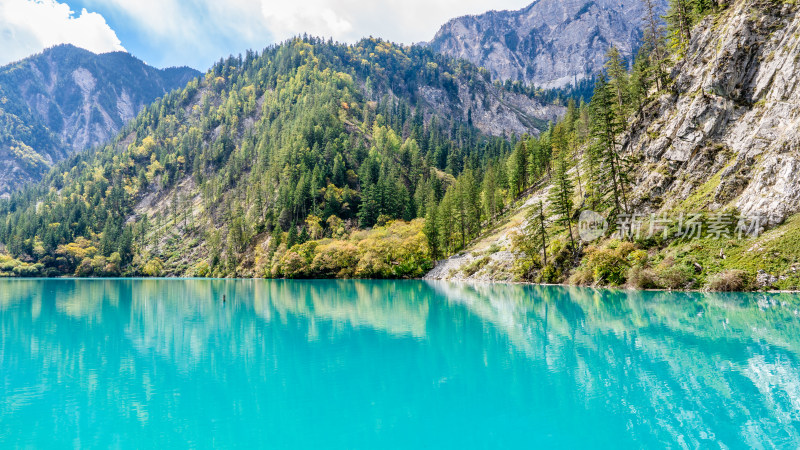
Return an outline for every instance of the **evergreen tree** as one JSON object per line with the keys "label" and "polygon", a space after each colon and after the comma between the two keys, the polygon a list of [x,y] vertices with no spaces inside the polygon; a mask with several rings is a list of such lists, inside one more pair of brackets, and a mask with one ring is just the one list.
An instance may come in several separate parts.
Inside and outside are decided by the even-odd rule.
{"label": "evergreen tree", "polygon": [[487,222],[493,220],[500,210],[498,203],[498,190],[496,172],[494,168],[490,167],[487,171],[483,181],[482,192],[482,201],[484,217]]}
{"label": "evergreen tree", "polygon": [[380,193],[377,186],[370,186],[363,191],[362,203],[358,213],[359,225],[362,228],[369,228],[375,225],[380,214]]}
{"label": "evergreen tree", "polygon": [[307,227],[303,227],[301,232],[298,238],[298,244],[302,244],[308,242],[310,238],[309,235]]}
{"label": "evergreen tree", "polygon": [[604,186],[610,189],[613,202],[613,217],[622,212],[627,212],[626,178],[623,169],[620,156],[617,149],[618,145],[617,140],[618,136],[624,129],[621,118],[617,114],[616,103],[614,93],[607,83],[605,78],[602,74],[598,80],[591,106],[593,111],[592,136],[595,141],[593,151],[597,152],[592,156],[597,158],[600,164],[597,168],[598,191]]}
{"label": "evergreen tree", "polygon": [[639,115],[642,111],[644,104],[651,86],[651,81],[649,77],[650,69],[649,49],[646,47],[641,47],[634,61],[633,68],[630,75],[629,84],[629,91],[633,106]]}
{"label": "evergreen tree", "polygon": [[527,136],[518,143],[516,148],[509,161],[509,174],[514,197],[519,195],[528,187],[528,168],[529,158]]}
{"label": "evergreen tree", "polygon": [[456,221],[453,197],[454,189],[449,189],[443,197],[439,205],[437,216],[437,225],[439,241],[439,247],[444,254],[447,255],[454,253],[456,248],[455,242],[456,240],[456,235],[454,232],[457,221]]}
{"label": "evergreen tree", "polygon": [[344,163],[343,159],[341,155],[337,155],[334,161],[333,172],[333,176],[332,180],[335,185],[339,187],[344,187],[346,180],[346,172]]}
{"label": "evergreen tree", "polygon": [[133,233],[131,227],[126,226],[119,240],[118,247],[117,251],[120,256],[121,260],[121,264],[123,267],[128,265],[131,261],[133,257]]}
{"label": "evergreen tree", "polygon": [[295,246],[298,242],[298,238],[297,227],[295,223],[292,223],[289,230],[287,238],[287,249],[290,249]]}
{"label": "evergreen tree", "polygon": [[685,54],[691,39],[691,33],[692,19],[690,5],[690,0],[669,0],[669,8],[665,17],[668,27],[668,31],[673,50],[677,53],[679,57],[683,57]]}
{"label": "evergreen tree", "polygon": [[535,254],[537,253],[541,255],[542,267],[548,266],[547,255],[547,244],[548,236],[546,226],[545,209],[542,201],[531,206],[528,212],[525,233],[528,250]]}
{"label": "evergreen tree", "polygon": [[585,149],[584,160],[586,184],[586,192],[585,196],[588,202],[589,209],[596,210],[600,210],[607,187],[604,183],[604,178],[602,172],[602,161],[603,149],[600,143],[595,140]]}
{"label": "evergreen tree", "polygon": [[426,236],[429,247],[431,253],[431,257],[435,260],[439,259],[441,255],[440,248],[440,239],[438,231],[438,207],[434,198],[429,198],[428,204],[426,207],[427,212],[425,218],[424,232]]}
{"label": "evergreen tree", "polygon": [[650,62],[649,66],[652,70],[651,78],[655,81],[657,89],[661,90],[664,86],[666,82],[666,51],[664,47],[665,35],[664,28],[658,16],[656,8],[655,0],[642,0],[646,9],[645,24],[643,35],[644,46],[649,57]]}
{"label": "evergreen tree", "polygon": [[616,115],[622,120],[626,119],[628,115],[627,109],[629,90],[629,76],[626,64],[617,48],[612,46],[607,53],[607,60],[605,67],[607,72],[608,80],[607,88],[612,89],[616,98],[617,108]]}
{"label": "evergreen tree", "polygon": [[117,250],[118,246],[117,242],[118,234],[118,229],[115,225],[112,220],[107,220],[103,230],[100,242],[100,251],[102,255],[107,257]]}
{"label": "evergreen tree", "polygon": [[566,150],[562,150],[558,153],[553,174],[553,184],[550,190],[548,200],[550,203],[550,212],[556,216],[555,222],[560,225],[568,231],[571,248],[576,249],[572,228],[572,220],[574,209],[574,204],[573,200],[574,192],[574,188],[572,180],[569,173],[569,164]]}

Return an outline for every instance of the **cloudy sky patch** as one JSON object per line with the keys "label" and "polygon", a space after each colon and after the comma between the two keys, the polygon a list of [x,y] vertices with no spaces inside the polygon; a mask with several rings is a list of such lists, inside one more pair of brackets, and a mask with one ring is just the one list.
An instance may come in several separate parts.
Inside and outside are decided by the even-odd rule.
{"label": "cloudy sky patch", "polygon": [[126,49],[136,56],[158,67],[185,65],[204,70],[222,57],[243,52],[247,49],[260,49],[293,36],[305,33],[351,43],[368,36],[380,37],[396,42],[408,44],[430,40],[442,24],[452,18],[467,14],[477,14],[493,9],[520,9],[533,0],[224,0],[61,0],[0,0],[0,63],[18,59],[57,43],[71,43],[96,52]]}
{"label": "cloudy sky patch", "polygon": [[73,11],[69,5],[51,0],[0,0],[0,65],[18,60],[57,44],[70,43],[97,53],[125,50],[116,34],[107,23],[102,15],[84,10]]}

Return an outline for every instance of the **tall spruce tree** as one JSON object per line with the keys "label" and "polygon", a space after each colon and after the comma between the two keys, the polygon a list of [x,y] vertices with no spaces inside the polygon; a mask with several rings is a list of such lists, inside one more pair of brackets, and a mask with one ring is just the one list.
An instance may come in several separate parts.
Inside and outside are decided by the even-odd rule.
{"label": "tall spruce tree", "polygon": [[637,114],[641,114],[646,99],[651,86],[651,81],[649,75],[651,71],[649,53],[649,49],[643,46],[635,58],[629,81],[629,93],[632,105],[634,107]]}
{"label": "tall spruce tree", "polygon": [[612,89],[616,99],[617,116],[623,120],[627,117],[628,113],[629,91],[629,76],[627,64],[617,48],[612,46],[607,53],[607,61],[605,65],[606,71],[608,78],[608,88]]}
{"label": "tall spruce tree", "polygon": [[440,239],[438,225],[438,206],[432,194],[428,199],[426,209],[425,223],[424,230],[432,258],[437,261],[441,256],[440,245]]}
{"label": "tall spruce tree", "polygon": [[644,5],[646,10],[645,23],[643,34],[643,42],[650,60],[650,66],[652,70],[652,78],[655,82],[658,90],[662,90],[666,83],[666,61],[667,57],[664,43],[665,41],[665,31],[656,8],[655,0],[643,0]]}
{"label": "tall spruce tree", "polygon": [[541,255],[542,267],[548,266],[547,255],[547,245],[548,237],[546,225],[545,209],[542,200],[531,206],[528,212],[527,219],[527,224],[524,231],[526,236],[525,241],[530,243],[530,250]]}
{"label": "tall spruce tree", "polygon": [[594,151],[599,163],[597,179],[599,184],[598,189],[605,185],[612,195],[612,212],[614,216],[628,211],[626,188],[627,177],[622,173],[623,168],[622,161],[618,152],[618,136],[624,129],[622,119],[618,116],[613,89],[609,87],[604,74],[598,78],[595,93],[591,105],[593,114],[592,125],[592,136],[594,140]]}
{"label": "tall spruce tree", "polygon": [[569,167],[568,152],[566,147],[558,149],[558,151],[553,171],[552,186],[549,192],[548,200],[550,204],[549,212],[555,216],[555,222],[568,231],[570,244],[573,251],[576,249],[572,227],[572,221],[574,209],[574,186],[569,171]]}
{"label": "tall spruce tree", "polygon": [[687,50],[689,42],[691,39],[692,13],[691,11],[690,0],[669,0],[669,9],[664,18],[668,26],[668,32],[673,51],[680,57],[684,56]]}

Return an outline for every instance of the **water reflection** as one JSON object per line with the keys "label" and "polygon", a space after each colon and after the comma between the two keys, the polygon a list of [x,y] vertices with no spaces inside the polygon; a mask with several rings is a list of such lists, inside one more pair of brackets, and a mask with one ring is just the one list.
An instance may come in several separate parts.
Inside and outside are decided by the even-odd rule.
{"label": "water reflection", "polygon": [[665,446],[704,447],[712,445],[793,448],[800,446],[800,322],[796,295],[737,295],[599,291],[590,289],[410,282],[329,281],[67,280],[50,281],[0,280],[0,447],[61,445],[134,447],[155,438],[160,445],[225,446],[230,444],[305,447],[409,447],[424,442],[432,447],[525,445],[619,447]]}
{"label": "water reflection", "polygon": [[798,317],[798,297],[790,294],[704,294],[607,291],[573,288],[438,284],[433,287],[452,302],[464,304],[469,310],[501,328],[509,336],[516,347],[548,367],[549,374],[568,375],[576,390],[587,399],[603,399],[609,412],[627,416],[633,437],[652,435],[662,442],[671,442],[692,448],[708,446],[714,440],[735,444],[745,442],[748,446],[796,448],[800,443],[800,321]]}

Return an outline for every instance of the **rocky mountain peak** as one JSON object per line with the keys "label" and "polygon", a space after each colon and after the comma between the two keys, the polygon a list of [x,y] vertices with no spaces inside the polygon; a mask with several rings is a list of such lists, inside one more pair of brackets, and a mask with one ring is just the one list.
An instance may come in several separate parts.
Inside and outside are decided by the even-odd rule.
{"label": "rocky mountain peak", "polygon": [[[601,70],[605,61],[605,54],[612,45],[617,47],[624,56],[630,58],[639,46],[645,8],[640,0],[538,0],[525,8],[517,11],[493,11],[481,15],[460,17],[449,22],[441,28],[429,45],[436,50],[451,56],[465,59],[488,69],[497,80],[519,80],[545,88],[561,88],[576,84]],[[665,8],[667,0],[658,0],[659,8]]]}
{"label": "rocky mountain peak", "polygon": [[35,180],[54,163],[73,153],[104,143],[114,136],[149,103],[171,91],[184,86],[190,80],[199,75],[198,71],[188,68],[155,69],[124,51],[98,55],[71,45],[59,45],[26,59],[0,68],[0,171],[0,197],[24,182]]}

